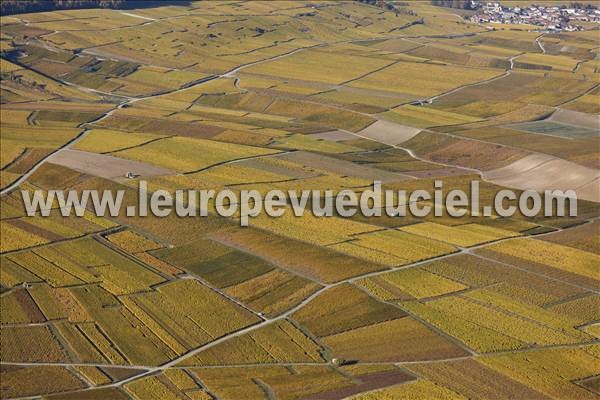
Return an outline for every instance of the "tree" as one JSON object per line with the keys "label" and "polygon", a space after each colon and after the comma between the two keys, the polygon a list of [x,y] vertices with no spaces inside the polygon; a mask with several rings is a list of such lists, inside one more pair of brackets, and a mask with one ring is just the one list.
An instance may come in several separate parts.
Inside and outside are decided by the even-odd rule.
{"label": "tree", "polygon": [[46,11],[63,9],[86,8],[117,8],[123,6],[127,2],[131,3],[131,0],[2,0],[0,4],[0,9],[1,15],[5,15],[21,13]]}
{"label": "tree", "polygon": [[460,9],[469,9],[470,7],[470,0],[431,0],[432,5],[443,7],[446,7]]}

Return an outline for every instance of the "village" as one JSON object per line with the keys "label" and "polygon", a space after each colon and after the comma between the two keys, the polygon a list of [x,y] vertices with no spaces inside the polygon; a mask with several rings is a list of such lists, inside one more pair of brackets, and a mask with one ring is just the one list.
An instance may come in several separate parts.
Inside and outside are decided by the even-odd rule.
{"label": "village", "polygon": [[584,29],[578,22],[600,22],[600,10],[591,6],[583,7],[576,5],[568,6],[542,6],[532,5],[528,7],[506,7],[497,2],[489,2],[485,3],[481,3],[479,12],[471,17],[471,22],[482,23],[527,24],[539,26],[548,31],[576,31]]}

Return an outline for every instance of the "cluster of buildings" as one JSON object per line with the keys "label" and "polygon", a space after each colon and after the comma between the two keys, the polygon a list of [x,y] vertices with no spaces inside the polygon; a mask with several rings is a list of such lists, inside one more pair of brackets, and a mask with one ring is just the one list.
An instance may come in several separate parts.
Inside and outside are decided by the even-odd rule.
{"label": "cluster of buildings", "polygon": [[539,26],[548,31],[574,31],[583,29],[576,22],[593,22],[600,23],[600,10],[591,7],[569,6],[541,6],[533,5],[526,7],[506,7],[497,2],[482,2],[479,4],[479,11],[471,17],[471,21],[479,23],[529,24]]}

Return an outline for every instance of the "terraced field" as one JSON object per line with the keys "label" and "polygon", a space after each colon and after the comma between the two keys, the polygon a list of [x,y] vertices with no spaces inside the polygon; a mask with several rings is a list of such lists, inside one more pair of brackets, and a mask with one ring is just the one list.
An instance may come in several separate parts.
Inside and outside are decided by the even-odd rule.
{"label": "terraced field", "polygon": [[[222,1],[130,2],[123,8],[56,9],[0,16],[0,399],[86,399],[269,399],[591,399],[599,397],[600,280],[599,213],[599,77],[597,23],[582,23],[582,31],[550,33],[535,25],[475,24],[467,18],[474,12],[436,6],[428,1],[273,1]],[[346,189],[360,196],[378,179],[386,190],[432,189],[442,179],[446,193],[455,188],[469,192],[471,180],[480,179],[480,204],[490,204],[502,188],[578,190],[577,217],[477,217],[470,207],[462,217],[452,217],[445,207],[426,200],[441,216],[416,217],[319,215],[309,210],[296,218],[288,207],[283,217],[252,216],[249,227],[239,227],[239,213],[227,218],[214,214],[215,199],[189,207],[209,214],[192,218],[94,215],[90,206],[76,206],[79,216],[62,217],[60,200],[45,205],[34,216],[28,216],[21,192],[63,190],[123,190],[123,208],[140,204],[136,187],[143,178],[151,190],[273,190],[330,190],[331,195],[307,200],[308,208]]]}

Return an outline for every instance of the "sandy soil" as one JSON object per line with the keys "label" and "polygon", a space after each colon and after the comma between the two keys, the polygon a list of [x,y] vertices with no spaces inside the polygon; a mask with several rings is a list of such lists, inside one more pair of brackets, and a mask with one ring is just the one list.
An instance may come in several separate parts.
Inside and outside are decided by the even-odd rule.
{"label": "sandy soil", "polygon": [[403,174],[390,172],[367,166],[357,164],[347,161],[333,158],[318,154],[301,151],[289,153],[278,156],[283,159],[314,168],[329,171],[339,175],[355,177],[365,179],[370,181],[377,180],[384,182],[393,182],[411,179],[409,176]]}
{"label": "sandy soil", "polygon": [[335,142],[360,139],[353,135],[343,131],[337,130],[333,130],[335,131],[331,131],[315,134],[310,135],[311,138],[322,139],[327,141],[331,141]]}
{"label": "sandy soil", "polygon": [[600,115],[589,114],[581,112],[573,111],[565,109],[559,109],[549,117],[548,120],[556,122],[570,125],[574,125],[591,129],[598,131],[600,130]]}
{"label": "sandy soil", "polygon": [[[579,197],[583,199],[600,199],[600,178],[596,178],[591,182],[576,188],[576,191]],[[596,201],[600,201],[600,200],[593,200]]]}
{"label": "sandy soil", "polygon": [[531,189],[539,191],[559,189],[566,190],[572,189],[577,191],[578,198],[591,201],[600,202],[600,193],[599,186],[600,170],[585,167],[572,162],[547,155],[535,154],[523,158],[504,167],[484,172],[484,178],[500,185],[526,190]]}
{"label": "sandy soil", "polygon": [[76,150],[66,149],[55,154],[48,159],[48,162],[64,166],[80,172],[109,179],[125,178],[126,172],[131,172],[142,177],[166,175],[174,174],[176,172],[163,168],[156,167],[142,162],[128,160],[112,156]]}
{"label": "sandy soil", "polygon": [[524,173],[539,166],[551,161],[556,158],[549,155],[539,154],[533,154],[522,158],[506,166],[499,168],[490,170],[485,173],[485,178],[492,180],[508,179],[516,175]]}
{"label": "sandy soil", "polygon": [[381,120],[379,120],[357,133],[360,135],[388,145],[396,145],[405,142],[418,134],[421,130],[421,129],[403,125],[392,122]]}

